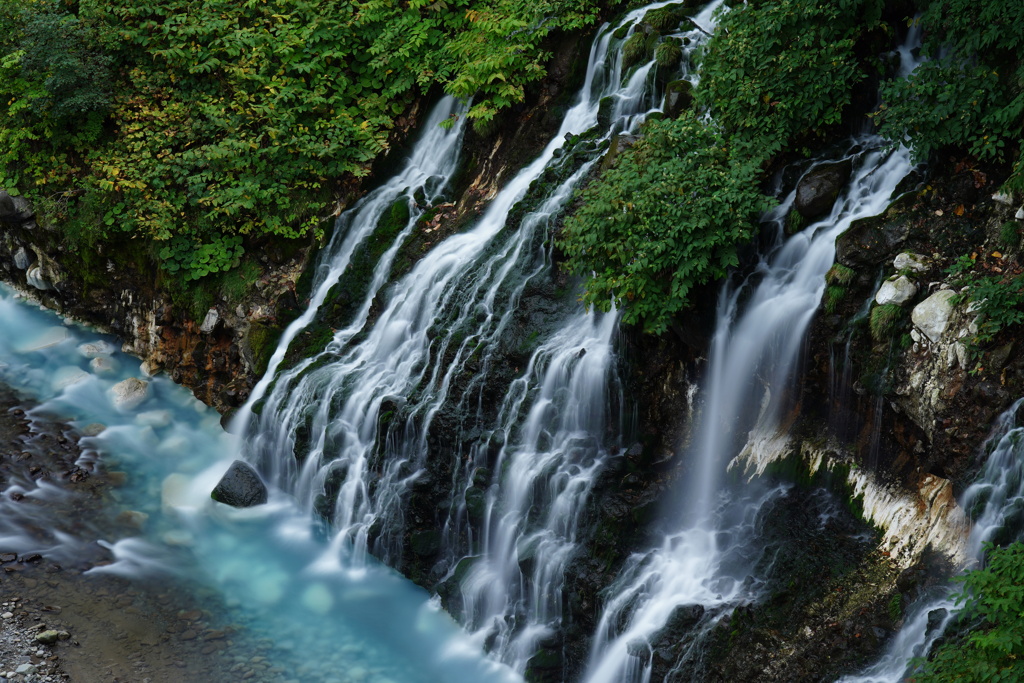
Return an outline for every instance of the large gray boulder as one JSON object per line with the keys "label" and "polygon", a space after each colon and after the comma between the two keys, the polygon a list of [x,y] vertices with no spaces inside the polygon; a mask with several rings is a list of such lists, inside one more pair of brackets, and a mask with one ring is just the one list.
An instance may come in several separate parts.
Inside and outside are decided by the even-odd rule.
{"label": "large gray boulder", "polygon": [[875,297],[876,303],[880,305],[893,304],[902,305],[913,298],[917,294],[918,288],[910,279],[905,276],[898,276],[900,277],[890,279],[883,282]]}
{"label": "large gray boulder", "polygon": [[256,470],[246,462],[236,459],[211,493],[211,499],[235,507],[250,507],[266,503],[268,499],[268,493],[265,485]]}
{"label": "large gray boulder", "polygon": [[794,207],[805,219],[815,219],[827,213],[832,207],[847,181],[851,171],[851,164],[847,161],[817,165],[807,172],[797,185]]}

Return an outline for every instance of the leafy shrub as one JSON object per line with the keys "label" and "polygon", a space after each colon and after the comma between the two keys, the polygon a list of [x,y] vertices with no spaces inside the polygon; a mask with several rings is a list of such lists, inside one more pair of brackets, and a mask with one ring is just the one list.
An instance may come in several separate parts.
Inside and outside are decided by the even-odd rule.
{"label": "leafy shrub", "polygon": [[[1024,4],[1016,0],[995,0],[979,3],[968,0],[932,0],[920,18],[928,37],[923,49],[931,58],[906,78],[894,81],[883,88],[883,104],[876,117],[882,133],[898,143],[909,139],[918,158],[924,160],[933,152],[947,146],[959,147],[982,159],[1009,160],[1018,147],[1024,116],[1024,92],[1020,85],[1024,80],[1024,36],[1019,29],[1024,21]],[[1011,189],[1024,190],[1024,170],[1018,158],[1008,185]]]}
{"label": "leafy shrub", "polygon": [[1024,681],[1024,544],[1018,542],[1004,548],[997,548],[987,543],[985,566],[955,579],[963,583],[963,589],[955,598],[962,605],[961,621],[975,621],[979,627],[961,637],[948,640],[935,651],[930,661],[915,660],[918,670],[908,679],[914,683],[948,683],[968,681]]}
{"label": "leafy shrub", "polygon": [[823,3],[812,0],[770,0],[739,4],[725,12],[704,54],[699,101],[734,138],[736,142],[766,159],[795,138],[814,133],[839,122],[852,99],[852,87],[866,77],[853,50],[859,37],[879,24],[882,4],[879,0],[841,0]]}
{"label": "leafy shrub", "polygon": [[613,305],[625,305],[624,320],[628,323],[640,323],[647,332],[660,333],[666,329],[671,316],[689,304],[692,288],[725,275],[726,269],[738,263],[737,246],[751,238],[757,216],[773,203],[756,189],[760,165],[743,155],[738,156],[719,131],[703,122],[689,110],[676,119],[656,121],[646,125],[645,136],[620,156],[615,164],[583,190],[581,208],[566,221],[559,242],[567,257],[567,268],[589,278],[584,300],[606,311]]}
{"label": "leafy shrub", "polygon": [[973,254],[960,256],[946,271],[951,277],[956,286],[967,289],[966,297],[976,315],[977,333],[970,339],[973,355],[980,355],[983,347],[1005,329],[1024,323],[1024,274],[1019,266],[1011,266],[998,273],[990,269],[985,261]]}
{"label": "leafy shrub", "polygon": [[[366,175],[373,160],[387,149],[396,121],[418,96],[439,85],[458,97],[475,99],[467,116],[484,124],[500,110],[523,100],[526,85],[542,77],[549,54],[541,45],[554,31],[576,30],[596,21],[598,4],[593,0],[465,0],[453,5],[425,0],[405,2],[326,3],[310,0],[235,3],[230,0],[80,3],[67,0],[7,0],[0,18],[0,187],[25,194],[41,208],[57,206],[78,243],[89,243],[121,233],[165,242],[163,263],[198,277],[236,262],[235,236],[266,233],[293,239],[319,229],[340,181]],[[100,222],[94,220],[98,206],[109,207]]]}

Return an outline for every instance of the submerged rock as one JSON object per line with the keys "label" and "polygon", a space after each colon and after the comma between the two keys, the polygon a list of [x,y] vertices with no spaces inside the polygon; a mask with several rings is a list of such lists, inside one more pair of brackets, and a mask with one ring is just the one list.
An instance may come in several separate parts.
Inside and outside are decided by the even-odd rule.
{"label": "submerged rock", "polygon": [[236,507],[250,507],[266,503],[268,499],[268,495],[266,487],[256,470],[246,462],[236,459],[211,493],[211,498],[215,501]]}
{"label": "submerged rock", "polygon": [[134,377],[130,377],[114,385],[110,390],[113,405],[116,409],[124,411],[129,411],[133,410],[143,403],[149,396],[149,383]]}

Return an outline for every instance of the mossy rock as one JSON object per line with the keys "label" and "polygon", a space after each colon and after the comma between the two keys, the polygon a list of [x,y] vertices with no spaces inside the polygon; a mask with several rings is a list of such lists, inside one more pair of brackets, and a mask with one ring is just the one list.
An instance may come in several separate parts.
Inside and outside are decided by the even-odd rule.
{"label": "mossy rock", "polygon": [[692,92],[692,84],[688,81],[684,79],[680,79],[667,84],[665,90],[664,106],[663,107],[666,117],[673,118],[677,118],[685,111],[692,107],[694,100]]}
{"label": "mossy rock", "polygon": [[666,39],[656,46],[654,55],[659,71],[675,71],[679,67],[682,57],[681,42],[675,39]]}

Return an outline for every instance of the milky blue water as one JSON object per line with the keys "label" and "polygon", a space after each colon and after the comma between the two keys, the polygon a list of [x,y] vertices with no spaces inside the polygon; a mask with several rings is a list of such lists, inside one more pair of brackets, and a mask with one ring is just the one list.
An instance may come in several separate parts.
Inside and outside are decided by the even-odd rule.
{"label": "milky blue water", "polygon": [[[45,505],[46,499],[67,494],[45,481],[6,482],[24,496],[21,502],[0,494],[0,545],[5,551],[40,552],[55,559],[72,557],[97,539],[111,549],[117,561],[89,571],[143,578],[163,575],[190,578],[219,592],[227,606],[225,620],[243,626],[238,638],[270,638],[274,644],[269,658],[286,673],[270,680],[330,681],[340,683],[514,682],[521,679],[504,666],[482,656],[458,625],[433,604],[426,592],[385,567],[374,565],[353,569],[340,565],[337,553],[320,541],[309,517],[297,509],[290,498],[273,491],[268,505],[239,511],[211,501],[208,494],[236,455],[236,440],[220,427],[220,416],[164,376],[144,377],[138,360],[120,352],[116,339],[69,324],[0,286],[0,379],[40,404],[32,411],[66,420],[82,433],[80,467],[125,472],[125,484],[111,491],[112,516],[125,512],[143,528],[131,536],[91,538],[78,523],[55,516]],[[113,385],[133,376],[147,382],[148,397],[132,409],[116,408],[112,396]]]}

